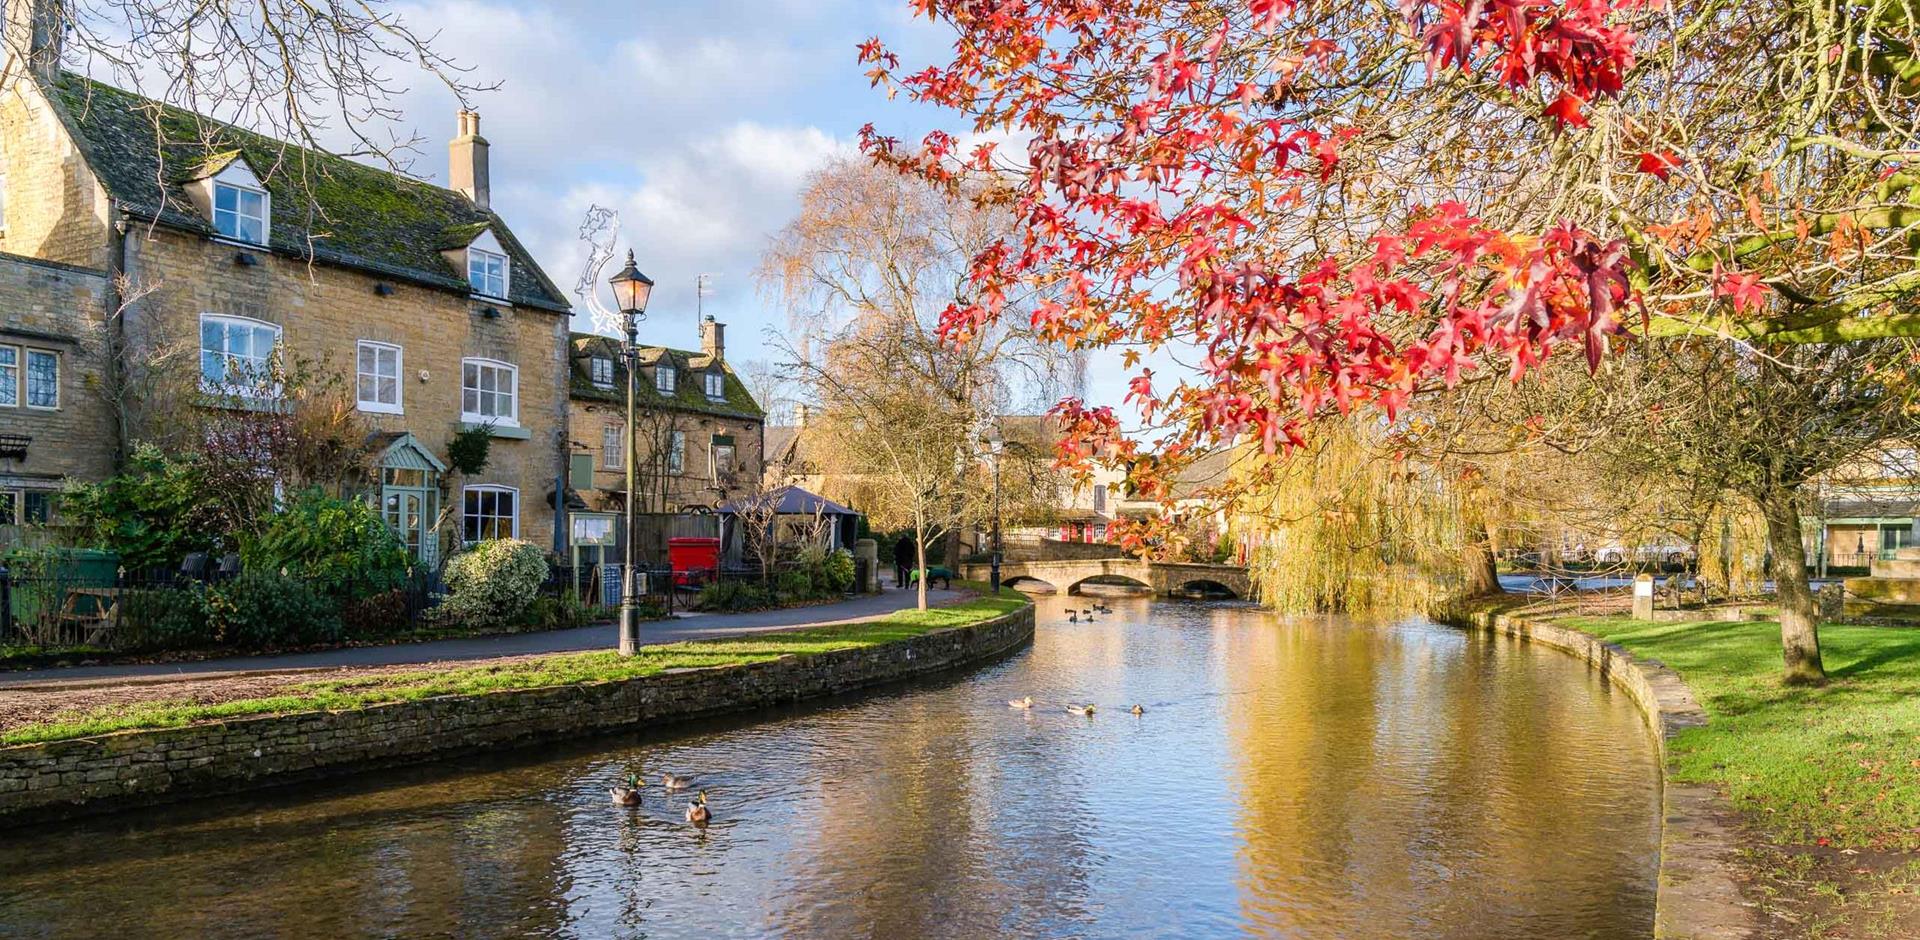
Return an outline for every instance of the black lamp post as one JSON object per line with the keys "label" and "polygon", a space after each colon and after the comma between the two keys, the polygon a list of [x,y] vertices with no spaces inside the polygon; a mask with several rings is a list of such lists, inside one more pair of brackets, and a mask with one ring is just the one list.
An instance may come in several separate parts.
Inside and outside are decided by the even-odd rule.
{"label": "black lamp post", "polygon": [[636,585],[635,572],[635,488],[634,445],[636,378],[638,358],[637,328],[646,308],[654,282],[637,270],[633,253],[630,249],[624,268],[609,280],[623,318],[625,335],[622,357],[627,370],[626,412],[624,436],[625,490],[625,549],[623,589],[621,598],[619,651],[622,656],[634,656],[639,645],[639,631],[634,608]]}

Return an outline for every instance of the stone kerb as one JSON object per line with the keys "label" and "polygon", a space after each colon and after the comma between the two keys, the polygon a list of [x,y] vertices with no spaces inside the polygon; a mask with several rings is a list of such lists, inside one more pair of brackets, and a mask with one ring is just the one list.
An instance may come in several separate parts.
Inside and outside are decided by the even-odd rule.
{"label": "stone kerb", "polygon": [[1028,606],[987,622],[937,631],[890,643],[741,665],[677,671],[627,680],[434,698],[348,710],[248,717],[167,729],[131,731],[86,738],[0,748],[0,826],[17,825],[440,758],[464,752],[517,746],[646,727],[653,724],[748,710],[861,689],[989,660],[1031,642],[1035,610]]}

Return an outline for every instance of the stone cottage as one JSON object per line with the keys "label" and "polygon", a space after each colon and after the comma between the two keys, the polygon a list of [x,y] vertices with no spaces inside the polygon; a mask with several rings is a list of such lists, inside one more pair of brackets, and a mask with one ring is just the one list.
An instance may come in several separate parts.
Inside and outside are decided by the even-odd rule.
{"label": "stone cottage", "polygon": [[639,352],[633,441],[627,441],[625,409],[627,373],[617,338],[588,334],[573,334],[570,368],[570,488],[578,498],[574,535],[585,542],[613,526],[612,516],[624,510],[627,460],[634,460],[636,513],[659,515],[701,515],[758,487],[763,474],[764,412],[725,358],[724,325],[707,316],[701,323],[699,351],[644,345]]}
{"label": "stone cottage", "polygon": [[[54,491],[62,479],[103,477],[129,445],[164,426],[177,402],[106,405],[98,400],[106,348],[123,347],[130,368],[175,362],[194,394],[187,407],[266,407],[235,377],[256,374],[277,352],[320,364],[352,388],[355,407],[377,433],[377,502],[414,552],[436,559],[444,541],[516,536],[544,545],[556,545],[555,504],[566,468],[570,305],[489,204],[488,148],[475,113],[461,112],[450,152],[449,188],[261,136],[60,69],[48,33],[18,23],[29,4],[9,4],[8,37],[30,53],[0,97],[0,189],[6,216],[0,246],[0,299],[27,290],[34,304],[5,303],[0,335],[0,488],[13,487],[17,515],[40,511],[24,494]],[[490,460],[471,477],[448,471],[447,446],[458,431],[491,427]]]}

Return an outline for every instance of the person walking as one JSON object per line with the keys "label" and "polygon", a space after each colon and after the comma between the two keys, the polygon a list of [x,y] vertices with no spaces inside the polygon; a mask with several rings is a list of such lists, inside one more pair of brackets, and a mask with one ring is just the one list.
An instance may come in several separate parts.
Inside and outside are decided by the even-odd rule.
{"label": "person walking", "polygon": [[896,542],[893,549],[893,555],[896,577],[896,587],[903,588],[907,586],[909,573],[917,567],[918,558],[917,545],[910,533],[901,536]]}

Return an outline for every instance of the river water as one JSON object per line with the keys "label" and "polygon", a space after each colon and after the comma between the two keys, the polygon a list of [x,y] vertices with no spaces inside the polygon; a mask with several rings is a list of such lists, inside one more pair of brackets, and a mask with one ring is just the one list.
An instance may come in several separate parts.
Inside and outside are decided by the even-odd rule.
{"label": "river water", "polygon": [[[1645,938],[1652,924],[1659,818],[1657,760],[1632,703],[1572,657],[1424,623],[1278,617],[1248,605],[1121,600],[1093,625],[1064,623],[1066,598],[1042,597],[1033,647],[968,674],[757,716],[146,810],[41,830],[0,831],[0,937],[952,937]],[[691,773],[709,793],[716,821],[703,831],[682,821],[685,799],[650,787],[638,811],[611,807],[605,789],[629,771]],[[1065,702],[1097,702],[1093,718],[1065,713]],[[1005,704],[1026,694],[1038,702],[1029,713]]]}

